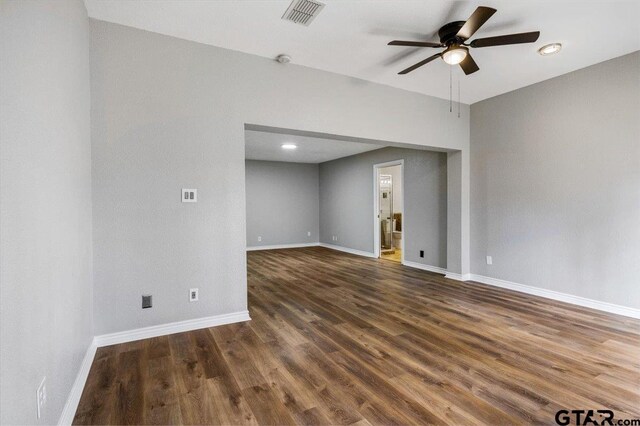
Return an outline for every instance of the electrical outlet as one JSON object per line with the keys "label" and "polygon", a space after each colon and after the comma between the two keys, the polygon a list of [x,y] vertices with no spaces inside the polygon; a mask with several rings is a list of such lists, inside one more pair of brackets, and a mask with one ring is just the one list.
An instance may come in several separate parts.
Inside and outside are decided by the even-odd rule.
{"label": "electrical outlet", "polygon": [[190,302],[195,302],[199,300],[199,297],[198,288],[192,288],[190,289],[189,298]]}
{"label": "electrical outlet", "polygon": [[420,258],[424,258],[424,250],[420,250],[419,252],[419,256]]}
{"label": "electrical outlet", "polygon": [[39,419],[42,415],[47,398],[46,385],[46,377],[44,377],[41,382],[37,390],[37,418]]}
{"label": "electrical outlet", "polygon": [[152,295],[142,295],[142,309],[152,308]]}
{"label": "electrical outlet", "polygon": [[486,256],[486,261],[487,265],[492,265],[492,256]]}
{"label": "electrical outlet", "polygon": [[307,236],[311,236],[311,232],[309,230],[307,233]]}
{"label": "electrical outlet", "polygon": [[262,237],[260,236],[258,236],[258,242],[261,242],[262,241]]}

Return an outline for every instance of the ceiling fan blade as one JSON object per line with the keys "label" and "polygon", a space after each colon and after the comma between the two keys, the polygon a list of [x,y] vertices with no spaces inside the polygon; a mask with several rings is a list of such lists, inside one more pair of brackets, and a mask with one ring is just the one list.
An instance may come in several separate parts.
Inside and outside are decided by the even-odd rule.
{"label": "ceiling fan blade", "polygon": [[404,70],[399,72],[398,74],[402,74],[400,75],[406,74],[430,62],[437,58],[441,57],[441,53],[438,53],[422,61],[417,63],[410,67]]}
{"label": "ceiling fan blade", "polygon": [[479,70],[478,66],[470,54],[467,54],[467,55],[464,60],[460,63],[460,65],[465,74],[468,75],[473,73]]}
{"label": "ceiling fan blade", "polygon": [[427,42],[417,41],[407,41],[395,40],[388,43],[388,45],[404,46],[421,47],[445,47],[440,43]]}
{"label": "ceiling fan blade", "polygon": [[462,38],[466,40],[470,38],[496,11],[496,9],[480,6],[474,12],[465,23],[462,28],[458,31],[457,36]]}
{"label": "ceiling fan blade", "polygon": [[540,34],[539,30],[534,32],[520,33],[493,37],[483,38],[473,40],[469,45],[475,48],[488,47],[514,44],[529,43],[536,42]]}

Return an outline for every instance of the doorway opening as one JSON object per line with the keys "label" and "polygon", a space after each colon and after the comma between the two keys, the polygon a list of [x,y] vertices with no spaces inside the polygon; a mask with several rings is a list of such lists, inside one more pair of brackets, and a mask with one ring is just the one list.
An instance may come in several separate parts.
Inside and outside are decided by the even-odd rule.
{"label": "doorway opening", "polygon": [[404,262],[404,241],[403,234],[404,212],[404,193],[403,189],[404,183],[404,160],[396,160],[396,161],[374,165],[374,186],[375,190],[374,199],[374,221],[375,225],[374,236],[377,257],[397,262]]}

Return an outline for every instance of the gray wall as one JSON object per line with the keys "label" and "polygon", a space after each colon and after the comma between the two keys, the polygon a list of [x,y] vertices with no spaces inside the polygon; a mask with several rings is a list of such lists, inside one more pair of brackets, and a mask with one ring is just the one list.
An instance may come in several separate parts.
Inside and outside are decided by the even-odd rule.
{"label": "gray wall", "polygon": [[[319,168],[318,164],[310,164],[246,160],[245,165],[246,182],[247,236],[247,247],[288,244],[312,243],[319,241]],[[262,241],[258,241],[258,236],[262,236]]]}
{"label": "gray wall", "polygon": [[[472,221],[472,271],[478,274],[640,309],[640,53],[636,52],[472,105],[471,127]],[[485,255],[493,255],[493,266],[486,265]]]}
{"label": "gray wall", "polygon": [[[469,150],[468,106],[462,106],[463,119],[449,113],[446,101],[292,64],[284,66],[272,60],[102,22],[92,21],[91,73],[94,224],[94,289],[96,334],[246,310],[247,304],[246,279],[246,225],[244,134],[244,123],[362,138],[463,150]],[[181,187],[198,188],[198,204],[182,204],[179,199]],[[142,311],[139,305],[142,293],[154,294],[154,308]],[[187,297],[190,286],[200,288],[200,302],[190,304]]]}
{"label": "gray wall", "polygon": [[[81,1],[51,2],[1,1],[0,6],[0,165],[0,357],[0,424],[56,424],[93,335],[92,320],[91,165],[89,109],[89,25],[85,8]],[[36,417],[36,389],[45,375],[47,386],[47,403],[40,421]]]}
{"label": "gray wall", "polygon": [[[403,236],[405,240],[405,260],[445,268],[447,267],[447,157],[445,153],[397,148],[385,148],[320,164],[320,242],[373,253],[374,249],[373,219],[373,165],[404,158],[404,213]],[[425,250],[425,258],[419,258],[419,250]],[[332,241],[332,235],[338,236],[338,241]]]}

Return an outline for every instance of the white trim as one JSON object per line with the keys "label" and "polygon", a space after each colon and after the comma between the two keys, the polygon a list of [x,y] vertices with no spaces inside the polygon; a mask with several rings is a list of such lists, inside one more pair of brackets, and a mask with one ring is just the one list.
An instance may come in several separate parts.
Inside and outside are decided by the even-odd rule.
{"label": "white trim", "polygon": [[374,246],[373,258],[380,258],[380,232],[379,209],[379,181],[378,177],[379,169],[382,168],[394,166],[401,166],[401,181],[403,197],[403,204],[402,208],[403,212],[402,224],[403,227],[401,245],[401,263],[404,263],[405,256],[406,214],[404,203],[405,185],[404,159],[398,159],[396,160],[390,161],[373,165],[373,197],[374,201],[373,206],[373,224]]}
{"label": "white trim", "polygon": [[511,282],[504,280],[473,274],[471,274],[471,280],[485,284],[551,299],[563,302],[629,317],[633,318],[640,319],[640,309],[637,309],[595,300],[569,294],[527,285]]}
{"label": "white trim", "polygon": [[89,374],[90,370],[97,348],[94,338],[88,347],[77,375],[69,394],[66,402],[58,422],[58,425],[71,425],[73,421],[85,384]]}
{"label": "white trim", "polygon": [[318,246],[321,243],[317,242],[311,243],[297,243],[289,244],[273,245],[255,246],[247,247],[246,250],[249,251],[270,250],[279,249],[283,249],[298,248]]}
{"label": "white trim", "polygon": [[461,274],[450,272],[446,272],[445,278],[451,279],[459,281],[467,281],[471,279],[471,274]]}
{"label": "white trim", "polygon": [[222,325],[251,320],[248,311],[241,311],[232,313],[170,323],[147,327],[102,335],[95,337],[94,342],[97,347],[101,347],[106,346],[160,336]]}
{"label": "white trim", "polygon": [[404,163],[404,159],[398,159],[394,160],[382,163],[378,163],[373,166],[376,168],[383,168],[390,167],[398,165],[403,165]]}
{"label": "white trim", "polygon": [[445,275],[447,272],[445,268],[438,267],[419,263],[406,260],[402,262],[403,265],[414,268],[432,272]]}
{"label": "white trim", "polygon": [[375,254],[371,252],[368,252],[360,250],[353,249],[345,247],[329,244],[324,243],[320,243],[319,246],[331,249],[349,253],[351,254],[372,258],[376,258]]}

